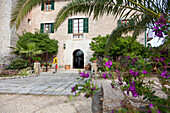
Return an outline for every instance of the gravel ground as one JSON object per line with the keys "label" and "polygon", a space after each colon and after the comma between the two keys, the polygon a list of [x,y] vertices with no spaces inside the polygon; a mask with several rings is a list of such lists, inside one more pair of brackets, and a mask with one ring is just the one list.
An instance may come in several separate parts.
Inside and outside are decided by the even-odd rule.
{"label": "gravel ground", "polygon": [[16,95],[0,94],[0,113],[91,113],[91,99],[87,99],[82,96],[84,95],[82,95],[78,97],[72,97],[72,101],[69,101],[69,97],[67,96],[52,96],[28,95]]}

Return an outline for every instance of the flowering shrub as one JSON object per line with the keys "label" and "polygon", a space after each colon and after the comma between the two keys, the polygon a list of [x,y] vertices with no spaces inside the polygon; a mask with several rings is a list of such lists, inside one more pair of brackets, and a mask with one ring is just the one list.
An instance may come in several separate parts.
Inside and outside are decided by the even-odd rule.
{"label": "flowering shrub", "polygon": [[168,27],[169,27],[167,23],[168,23],[168,16],[163,14],[162,12],[161,15],[157,22],[154,24],[157,25],[153,27],[154,30],[152,31],[154,31],[156,36],[161,37],[165,37],[162,35],[167,35],[168,33]]}
{"label": "flowering shrub", "polygon": [[[152,80],[150,79],[153,77],[157,77],[159,80],[160,85],[159,87],[168,97],[169,93],[169,82],[170,72],[169,72],[167,67],[170,66],[170,58],[165,56],[165,55],[160,54],[159,51],[157,51],[153,49],[151,49],[148,53],[148,57],[149,58],[145,59],[140,56],[137,56],[133,54],[126,57],[127,61],[127,62],[118,64],[114,62],[110,61],[106,59],[105,68],[108,71],[102,75],[104,79],[106,79],[112,77],[113,81],[111,84],[111,88],[120,87],[122,92],[126,92],[124,94],[125,98],[129,98],[130,100],[130,93],[133,97],[137,97],[143,100],[143,102],[149,102],[159,107],[154,107],[150,110],[153,111],[156,109],[158,109],[163,112],[167,111],[169,109],[167,109],[170,104],[167,98],[162,98],[157,95],[155,95],[156,92],[153,86],[157,84]],[[125,102],[121,102],[123,103],[125,108],[129,109],[128,106],[127,101]],[[116,78],[118,79],[118,86],[114,85],[117,83],[113,80]],[[152,74],[151,72],[156,72],[156,74]],[[113,73],[115,77],[114,78],[112,74],[110,73]],[[112,72],[115,71],[115,74]],[[149,107],[148,106],[148,111],[149,111]]]}
{"label": "flowering shrub", "polygon": [[41,58],[39,57],[33,57],[33,61],[41,61]]}
{"label": "flowering shrub", "polygon": [[97,90],[99,90],[99,88],[97,88],[97,84],[96,87],[92,82],[90,76],[89,78],[89,73],[81,72],[79,72],[79,74],[80,76],[76,79],[80,80],[80,84],[77,84],[70,89],[72,89],[71,92],[76,94],[77,95],[81,94],[79,93],[84,93],[85,94],[84,97],[88,98],[93,96],[94,92],[95,94]]}

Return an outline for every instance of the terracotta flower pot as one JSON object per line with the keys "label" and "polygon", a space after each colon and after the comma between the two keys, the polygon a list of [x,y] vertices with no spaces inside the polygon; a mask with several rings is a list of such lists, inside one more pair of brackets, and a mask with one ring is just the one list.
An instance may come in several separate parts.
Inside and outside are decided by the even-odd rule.
{"label": "terracotta flower pot", "polygon": [[65,69],[68,70],[70,69],[70,65],[65,65]]}

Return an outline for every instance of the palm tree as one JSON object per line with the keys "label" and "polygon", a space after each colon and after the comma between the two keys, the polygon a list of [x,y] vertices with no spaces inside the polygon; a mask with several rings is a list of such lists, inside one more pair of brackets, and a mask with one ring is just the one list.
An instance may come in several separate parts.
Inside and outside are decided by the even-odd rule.
{"label": "palm tree", "polygon": [[12,48],[14,51],[10,53],[14,53],[14,54],[28,57],[29,63],[30,64],[31,64],[31,60],[33,57],[34,56],[38,54],[42,54],[44,52],[40,50],[39,51],[35,43],[30,43],[26,44],[18,42],[15,49],[15,47],[9,47]]}
{"label": "palm tree", "polygon": [[[109,38],[108,39],[106,46],[106,51],[107,53],[111,45],[116,39],[117,38],[121,36],[123,32],[131,31],[133,28],[134,30],[132,37],[135,40],[139,34],[143,32],[148,28],[152,29],[152,28],[154,24],[161,15],[161,13],[166,14],[169,18],[170,5],[170,1],[168,0],[74,0],[64,6],[59,12],[55,20],[55,29],[57,30],[58,27],[70,16],[74,14],[81,13],[89,14],[89,16],[92,15],[94,19],[97,19],[105,14],[111,14],[116,16],[114,17],[125,18],[129,17],[134,20],[136,24],[132,26],[120,26],[114,29],[113,30]],[[11,26],[11,27],[16,26],[14,27],[18,28],[25,15],[30,12],[33,7],[43,2],[48,1],[46,0],[18,0],[17,4],[15,8],[12,13]],[[170,21],[167,22],[170,23]]]}

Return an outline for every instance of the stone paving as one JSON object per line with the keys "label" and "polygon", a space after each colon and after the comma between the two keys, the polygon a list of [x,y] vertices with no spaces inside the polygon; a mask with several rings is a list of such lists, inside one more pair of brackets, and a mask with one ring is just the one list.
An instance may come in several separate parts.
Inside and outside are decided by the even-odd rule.
{"label": "stone paving", "polygon": [[14,79],[0,80],[0,94],[25,94],[42,95],[74,95],[74,94],[70,92],[72,87],[77,83],[79,82],[76,78],[78,74],[78,70],[73,70],[65,71],[59,70],[58,72],[54,74],[51,72],[41,72],[41,73],[38,77],[22,78]]}

